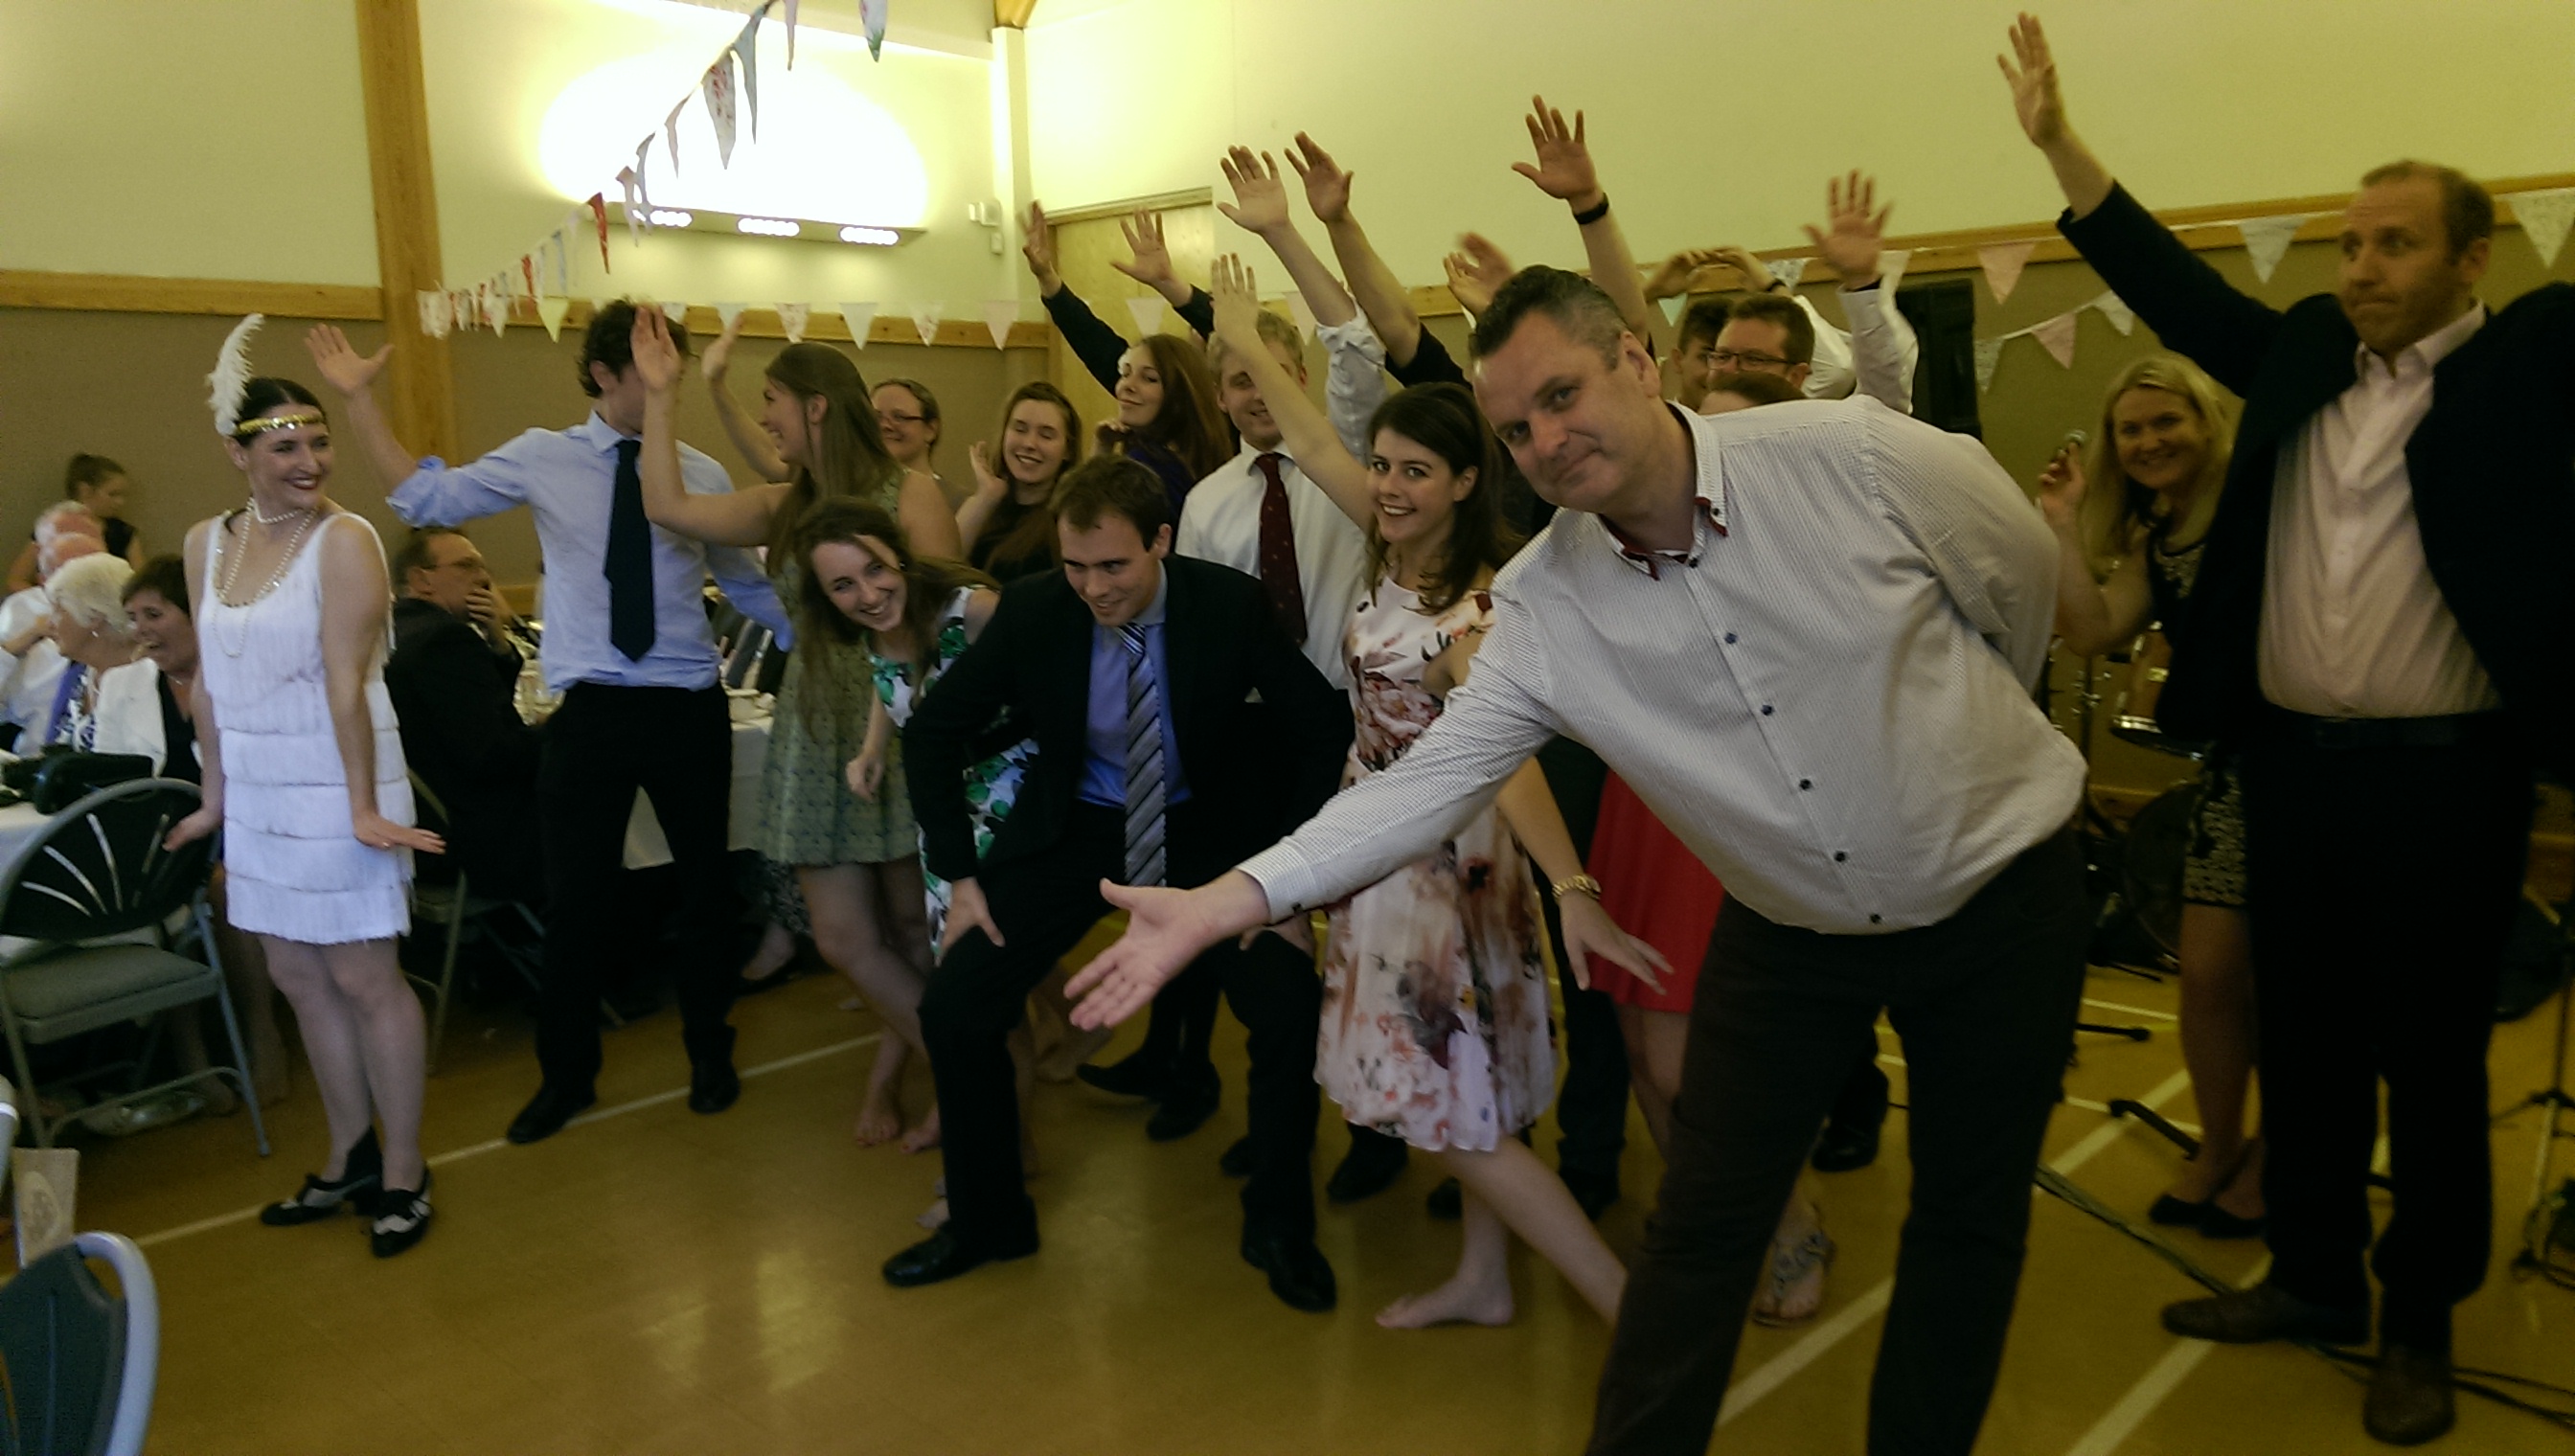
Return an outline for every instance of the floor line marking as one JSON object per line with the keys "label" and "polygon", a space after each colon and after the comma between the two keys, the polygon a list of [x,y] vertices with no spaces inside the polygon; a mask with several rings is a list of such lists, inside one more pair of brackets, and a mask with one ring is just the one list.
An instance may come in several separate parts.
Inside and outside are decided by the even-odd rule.
{"label": "floor line marking", "polygon": [[[2179,1338],[2068,1451],[2067,1456],[2110,1456],[2216,1347],[2211,1341]],[[2241,1289],[2258,1283],[2268,1272],[2271,1260],[2266,1253],[2237,1285]]]}
{"label": "floor line marking", "polygon": [[[1731,1384],[1717,1422],[1721,1426],[1787,1381],[1855,1331],[1883,1312],[1891,1298],[1893,1278],[1888,1276],[1792,1344]],[[2137,1125],[2131,1119],[2114,1119],[2103,1123],[2048,1164],[2058,1173],[2069,1175]],[[2189,1085],[2187,1071],[2176,1071],[2139,1100],[2149,1108],[2157,1108]]]}
{"label": "floor line marking", "polygon": [[[134,1240],[138,1247],[147,1248],[254,1219],[267,1204],[261,1203],[160,1231]],[[882,1032],[870,1033],[767,1062],[740,1072],[745,1081],[872,1044],[881,1039]],[[684,1086],[586,1113],[567,1123],[567,1128],[588,1125],[685,1098],[690,1089]],[[438,1168],[512,1145],[504,1138],[493,1138],[426,1158],[429,1167]]]}
{"label": "floor line marking", "polygon": [[2169,1021],[2178,1021],[2175,1013],[2110,1001],[2086,997],[2082,1000],[2084,1005],[2122,1013]]}

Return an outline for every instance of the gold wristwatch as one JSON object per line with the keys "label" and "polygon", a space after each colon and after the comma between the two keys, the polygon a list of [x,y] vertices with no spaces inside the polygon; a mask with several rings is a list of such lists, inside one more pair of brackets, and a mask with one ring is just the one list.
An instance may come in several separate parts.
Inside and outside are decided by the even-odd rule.
{"label": "gold wristwatch", "polygon": [[1575,893],[1585,895],[1596,901],[1601,899],[1603,891],[1599,881],[1587,873],[1577,873],[1551,883],[1550,898],[1560,902],[1567,893]]}

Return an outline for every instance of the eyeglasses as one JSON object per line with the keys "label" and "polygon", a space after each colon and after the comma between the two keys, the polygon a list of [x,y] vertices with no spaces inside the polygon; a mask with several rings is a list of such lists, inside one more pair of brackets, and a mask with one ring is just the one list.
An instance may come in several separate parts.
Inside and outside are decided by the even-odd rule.
{"label": "eyeglasses", "polygon": [[1783,357],[1764,353],[1724,350],[1704,351],[1696,357],[1717,371],[1764,372],[1786,369],[1792,362]]}

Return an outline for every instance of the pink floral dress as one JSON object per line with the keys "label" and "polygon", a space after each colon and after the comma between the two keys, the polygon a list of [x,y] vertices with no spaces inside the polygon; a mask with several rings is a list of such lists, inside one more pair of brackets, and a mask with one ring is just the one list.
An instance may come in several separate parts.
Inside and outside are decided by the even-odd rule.
{"label": "pink floral dress", "polygon": [[[1490,1149],[1534,1122],[1548,1103],[1554,1083],[1548,994],[1541,951],[1542,928],[1527,860],[1489,806],[1429,857],[1406,866],[1329,910],[1316,1079],[1349,1119],[1424,1148]],[[1490,597],[1476,592],[1436,615],[1423,612],[1418,596],[1388,581],[1357,606],[1344,639],[1354,685],[1356,729],[1346,781],[1354,781],[1391,764],[1437,718],[1441,705],[1422,687],[1426,668],[1451,641],[1490,624]]]}

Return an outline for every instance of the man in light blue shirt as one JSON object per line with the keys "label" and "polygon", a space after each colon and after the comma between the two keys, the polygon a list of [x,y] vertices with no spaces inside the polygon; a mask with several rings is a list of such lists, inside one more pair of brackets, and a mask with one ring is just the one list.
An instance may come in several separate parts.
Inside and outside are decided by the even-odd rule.
{"label": "man in light blue shirt", "polygon": [[[685,885],[677,985],[692,1066],[691,1109],[719,1113],[739,1096],[728,1016],[735,981],[724,938],[733,918],[727,853],[732,732],[703,588],[711,574],[739,609],[785,636],[787,622],[773,589],[750,551],[709,546],[650,526],[644,517],[637,464],[646,391],[631,362],[632,304],[606,305],[591,322],[578,363],[581,387],[596,403],[587,421],[566,431],[531,430],[473,463],[456,467],[405,452],[365,387],[349,398],[349,422],[383,479],[400,482],[389,498],[393,511],[414,528],[449,527],[523,506],[533,513],[545,561],[542,670],[549,688],[565,696],[544,733],[538,803],[549,881],[546,964],[537,1042],[543,1085],[507,1130],[514,1143],[546,1138],[594,1101],[601,1051],[596,1009],[627,825],[638,790],[650,795]],[[731,490],[721,466],[683,445],[683,480],[697,494]],[[685,354],[686,331],[671,327]]]}

